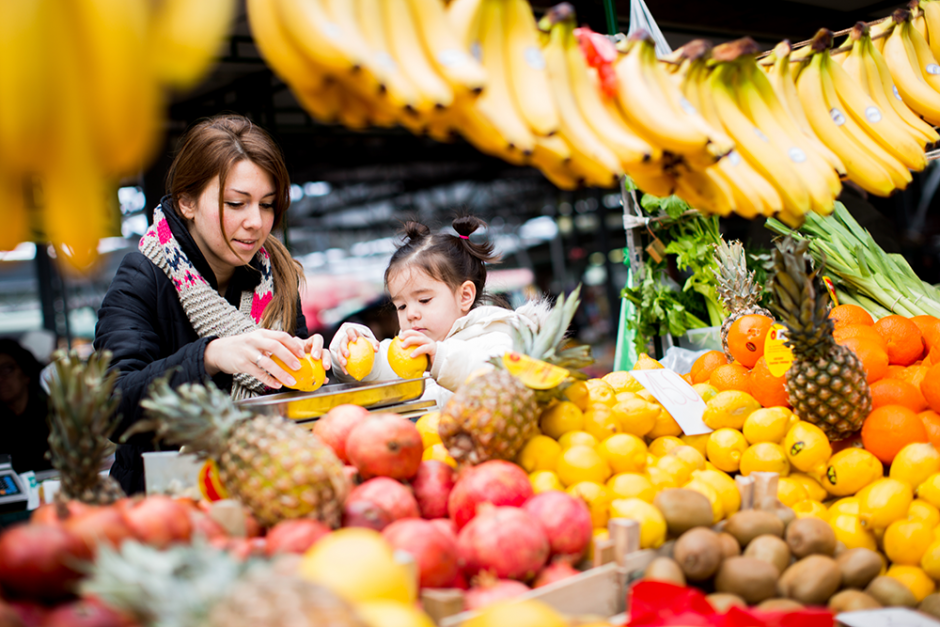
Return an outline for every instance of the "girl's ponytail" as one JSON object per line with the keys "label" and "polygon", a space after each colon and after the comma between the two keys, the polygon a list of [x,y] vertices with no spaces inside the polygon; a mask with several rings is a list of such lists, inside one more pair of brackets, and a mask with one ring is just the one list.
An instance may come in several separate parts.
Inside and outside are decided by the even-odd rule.
{"label": "girl's ponytail", "polygon": [[[499,255],[494,253],[494,247],[492,243],[488,241],[477,243],[471,241],[470,236],[479,229],[486,227],[486,222],[476,216],[464,215],[454,219],[452,226],[458,234],[458,245],[465,246],[468,252],[482,263],[495,263],[499,261]],[[485,269],[483,273],[485,278]]]}

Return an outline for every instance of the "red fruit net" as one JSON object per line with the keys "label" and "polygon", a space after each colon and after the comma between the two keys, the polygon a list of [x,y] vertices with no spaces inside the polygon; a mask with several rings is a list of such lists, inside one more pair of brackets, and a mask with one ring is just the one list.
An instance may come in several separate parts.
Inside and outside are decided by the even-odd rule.
{"label": "red fruit net", "polygon": [[597,70],[600,83],[603,93],[608,97],[615,97],[617,90],[617,79],[613,64],[617,59],[618,53],[613,43],[604,35],[595,32],[586,26],[575,29],[574,33],[578,40],[581,49],[589,65]]}

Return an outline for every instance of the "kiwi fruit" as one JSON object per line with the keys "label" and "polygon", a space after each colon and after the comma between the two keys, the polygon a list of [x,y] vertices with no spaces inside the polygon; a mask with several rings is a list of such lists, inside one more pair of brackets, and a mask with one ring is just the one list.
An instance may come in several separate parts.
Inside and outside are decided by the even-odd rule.
{"label": "kiwi fruit", "polygon": [[841,540],[836,542],[835,550],[833,555],[837,557],[848,550],[848,548]]}
{"label": "kiwi fruit", "polygon": [[747,604],[742,598],[736,595],[728,593],[713,593],[706,596],[706,599],[716,612],[723,614],[727,612],[732,607],[737,607],[746,608]]}
{"label": "kiwi fruit", "polygon": [[824,605],[840,587],[842,579],[840,569],[835,560],[830,557],[821,555],[810,555],[798,561],[785,570],[780,578],[779,585],[782,595],[800,602],[806,605]]}
{"label": "kiwi fruit", "polygon": [[679,564],[673,559],[666,557],[657,557],[651,561],[644,572],[644,579],[648,580],[663,581],[673,583],[682,586],[686,586],[686,578]]}
{"label": "kiwi fruit", "polygon": [[716,592],[732,593],[740,597],[749,604],[757,604],[769,598],[775,597],[777,593],[777,581],[779,574],[775,566],[764,561],[749,557],[740,556],[725,559],[719,568],[714,580]]}
{"label": "kiwi fruit", "polygon": [[782,574],[790,564],[791,558],[791,554],[787,544],[781,539],[774,535],[765,534],[757,537],[750,542],[743,553],[744,557],[752,557],[770,563],[778,570],[778,574]]}
{"label": "kiwi fruit", "polygon": [[807,517],[793,521],[788,525],[785,534],[785,540],[793,555],[798,559],[814,554],[820,554],[830,556],[834,555],[837,539],[834,531],[827,521],[812,517]]}
{"label": "kiwi fruit", "polygon": [[933,593],[926,596],[918,606],[918,610],[936,618],[940,618],[940,593]]}
{"label": "kiwi fruit", "polygon": [[737,512],[728,518],[725,526],[724,531],[734,536],[740,546],[745,547],[756,537],[768,534],[783,538],[785,525],[774,513],[757,510],[746,510]]}
{"label": "kiwi fruit", "polygon": [[717,533],[706,527],[699,527],[688,530],[677,539],[674,549],[674,559],[682,569],[687,579],[691,581],[702,581],[712,576],[717,570],[723,558],[720,540]]}
{"label": "kiwi fruit", "polygon": [[657,493],[653,503],[661,512],[666,522],[669,533],[673,536],[678,536],[695,527],[710,527],[714,521],[714,515],[710,501],[702,494],[691,490],[679,488],[670,488]]}
{"label": "kiwi fruit", "polygon": [[840,568],[842,576],[842,587],[863,590],[875,577],[879,575],[884,565],[883,559],[879,553],[867,548],[856,548],[847,550],[836,556],[836,561]]}
{"label": "kiwi fruit", "polygon": [[881,608],[883,606],[879,602],[869,595],[856,589],[847,589],[839,592],[831,597],[828,604],[828,608],[835,613],[847,612]]}
{"label": "kiwi fruit", "polygon": [[906,607],[913,608],[918,605],[916,598],[909,588],[899,581],[891,577],[883,576],[876,576],[868,585],[864,591],[885,607]]}
{"label": "kiwi fruit", "polygon": [[797,519],[795,511],[791,508],[786,506],[782,506],[774,510],[775,515],[782,521],[785,527],[786,527]]}
{"label": "kiwi fruit", "polygon": [[737,540],[731,534],[724,532],[718,533],[718,535],[722,550],[723,557],[730,557],[739,556],[741,553],[741,547]]}
{"label": "kiwi fruit", "polygon": [[768,599],[755,606],[754,608],[762,611],[785,612],[797,611],[802,609],[806,606],[798,602],[791,599],[783,598],[774,598]]}

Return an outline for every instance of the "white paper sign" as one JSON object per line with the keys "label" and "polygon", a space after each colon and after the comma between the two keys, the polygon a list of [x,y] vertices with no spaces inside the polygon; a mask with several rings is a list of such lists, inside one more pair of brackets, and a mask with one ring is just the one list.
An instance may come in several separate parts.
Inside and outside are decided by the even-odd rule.
{"label": "white paper sign", "polygon": [[925,614],[905,608],[886,608],[888,609],[869,610],[839,613],[836,617],[837,621],[848,627],[937,627],[940,623],[935,619]]}
{"label": "white paper sign", "polygon": [[661,403],[677,422],[685,435],[698,435],[711,433],[712,429],[705,425],[702,419],[706,407],[705,403],[694,389],[676,372],[666,369],[652,369],[648,370],[634,370],[629,373]]}

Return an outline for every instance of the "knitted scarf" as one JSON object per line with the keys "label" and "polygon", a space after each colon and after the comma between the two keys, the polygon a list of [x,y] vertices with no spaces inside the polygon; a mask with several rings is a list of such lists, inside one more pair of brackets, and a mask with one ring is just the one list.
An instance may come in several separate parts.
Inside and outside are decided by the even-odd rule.
{"label": "knitted scarf", "polygon": [[[242,291],[239,309],[233,306],[213,288],[199,272],[180,246],[172,232],[161,205],[154,210],[154,222],[141,239],[138,246],[139,250],[169,277],[172,282],[185,312],[199,337],[229,337],[248,333],[258,328],[265,308],[273,296],[273,283],[270,256],[263,247],[254,257],[260,261],[262,279],[253,291]],[[234,374],[231,395],[236,400],[258,396],[268,389],[257,379],[247,374]]]}

